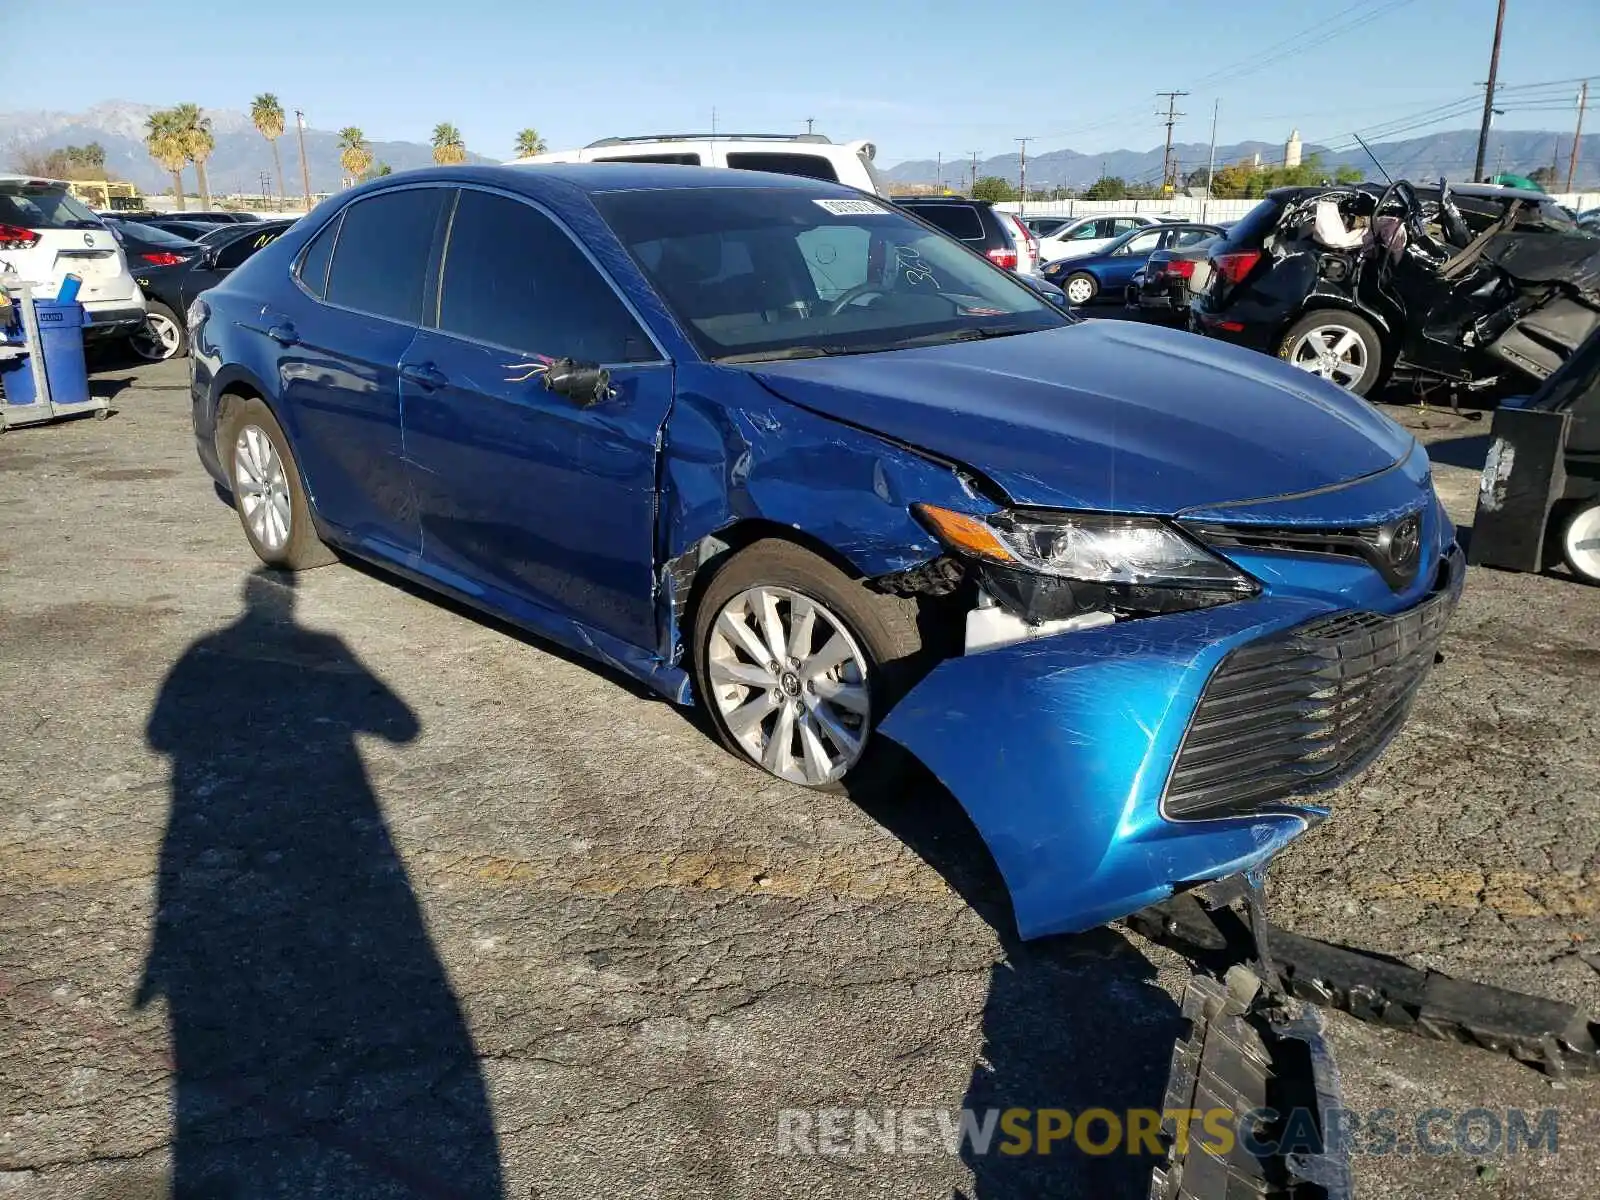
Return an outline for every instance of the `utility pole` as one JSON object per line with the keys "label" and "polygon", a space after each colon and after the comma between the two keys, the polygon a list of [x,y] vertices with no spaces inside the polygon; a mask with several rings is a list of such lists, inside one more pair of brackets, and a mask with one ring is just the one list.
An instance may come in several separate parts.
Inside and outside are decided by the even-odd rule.
{"label": "utility pole", "polygon": [[1021,148],[1019,164],[1019,218],[1025,214],[1027,197],[1026,176],[1026,145],[1028,141],[1036,139],[1032,136],[1015,138],[1020,144]]}
{"label": "utility pole", "polygon": [[813,130],[813,126],[815,118],[809,117],[805,119],[807,127],[807,136],[811,135]]}
{"label": "utility pole", "polygon": [[977,164],[977,156],[982,151],[969,151],[971,158],[971,181],[969,187],[969,196],[975,191]]}
{"label": "utility pole", "polygon": [[936,152],[936,190],[939,194],[943,194],[942,175],[942,152]]}
{"label": "utility pole", "polygon": [[1211,130],[1210,149],[1206,182],[1206,194],[1202,203],[1201,222],[1206,220],[1213,187],[1216,142],[1216,131],[1220,100],[1215,100]]}
{"label": "utility pole", "polygon": [[295,109],[300,162],[302,170],[304,193],[306,208],[308,214],[312,207],[312,196],[304,140],[305,123],[303,111]]}
{"label": "utility pole", "polygon": [[1472,183],[1482,180],[1490,126],[1492,120],[1499,59],[1506,4],[1506,0],[1498,0],[1498,4],[1480,133],[1477,145]]}
{"label": "utility pole", "polygon": [[1581,86],[1578,98],[1578,107],[1576,127],[1569,161],[1565,191],[1569,193],[1573,191],[1576,166],[1579,158],[1579,146],[1582,133],[1583,120],[1587,102],[1588,85],[1586,80]]}
{"label": "utility pole", "polygon": [[1158,99],[1164,97],[1170,101],[1165,115],[1158,111],[1156,115],[1165,118],[1166,132],[1166,142],[1163,161],[1163,179],[1162,188],[1164,196],[1169,186],[1172,173],[1172,150],[1173,130],[1176,120],[1187,114],[1176,112],[1175,107],[1176,99],[1190,94],[1184,91],[1157,92]]}

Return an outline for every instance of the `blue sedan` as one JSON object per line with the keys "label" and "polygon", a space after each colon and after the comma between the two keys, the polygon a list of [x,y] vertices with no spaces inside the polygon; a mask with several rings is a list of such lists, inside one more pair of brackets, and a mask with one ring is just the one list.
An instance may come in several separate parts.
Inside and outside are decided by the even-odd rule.
{"label": "blue sedan", "polygon": [[1218,226],[1205,224],[1166,223],[1133,230],[1123,234],[1094,254],[1046,264],[1041,270],[1043,277],[1064,291],[1073,306],[1083,306],[1101,298],[1121,299],[1127,286],[1156,250],[1183,248],[1219,235],[1222,231]]}
{"label": "blue sedan", "polygon": [[1128,914],[1191,884],[1254,869],[1328,814],[1312,795],[1357,773],[1393,738],[1429,668],[1462,582],[1462,558],[1415,439],[1360,400],[1275,360],[1169,330],[1077,319],[959,243],[870,196],[824,181],[677,165],[453,166],[390,176],[332,197],[190,306],[193,425],[200,459],[231,496],[248,543],[267,567],[294,572],[355,555],[634,676],[676,704],[698,704],[724,745],[756,771],[812,789],[894,787],[902,751],[920,757],[967,810],[1007,881],[1023,937],[1078,930]]}

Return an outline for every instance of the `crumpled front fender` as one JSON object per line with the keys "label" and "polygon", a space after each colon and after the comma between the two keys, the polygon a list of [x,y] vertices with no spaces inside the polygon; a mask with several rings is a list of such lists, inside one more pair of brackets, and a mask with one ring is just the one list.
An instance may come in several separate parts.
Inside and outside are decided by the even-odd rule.
{"label": "crumpled front fender", "polygon": [[1297,597],[1256,599],[1197,612],[1152,617],[1035,640],[949,660],[934,668],[886,717],[878,729],[921,759],[966,810],[992,854],[1011,894],[1019,933],[1024,939],[1088,929],[1166,898],[1180,884],[1216,879],[1260,865],[1326,813],[1316,806],[1294,803],[1270,814],[1216,820],[1168,821],[1158,810],[1170,769],[1208,676],[1230,648],[1333,611],[1327,602]]}

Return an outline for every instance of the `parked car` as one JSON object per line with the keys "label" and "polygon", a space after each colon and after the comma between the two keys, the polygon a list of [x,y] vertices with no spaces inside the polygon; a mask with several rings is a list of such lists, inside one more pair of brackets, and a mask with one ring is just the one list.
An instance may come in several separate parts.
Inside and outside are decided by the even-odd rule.
{"label": "parked car", "polygon": [[259,215],[252,212],[228,210],[179,210],[165,214],[168,218],[209,225],[251,223],[264,219]]}
{"label": "parked car", "polygon": [[115,237],[89,209],[71,195],[67,182],[4,173],[0,178],[0,275],[12,273],[36,285],[37,298],[53,298],[68,273],[80,276],[82,283],[78,298],[89,322],[84,331],[86,340],[128,332],[144,320],[144,302]]}
{"label": "parked car", "polygon": [[1600,208],[1595,208],[1579,213],[1576,218],[1577,223],[1584,231],[1594,234],[1600,235]]}
{"label": "parked car", "polygon": [[864,139],[837,145],[823,134],[739,134],[694,133],[688,134],[660,134],[602,138],[578,150],[556,151],[512,160],[512,166],[586,162],[687,165],[763,171],[843,183],[867,192],[888,196],[888,183],[875,166],[876,145]]}
{"label": "parked car", "polygon": [[1430,666],[1462,581],[1461,555],[1417,441],[1370,406],[1281,364],[1168,329],[1069,318],[1019,280],[891,205],[836,184],[746,172],[574,164],[540,169],[459,166],[393,175],[335,195],[191,306],[193,418],[200,459],[234,498],[245,536],[264,564],[293,571],[327,561],[334,546],[605,662],[681,704],[698,703],[728,750],[775,777],[813,788],[864,787],[898,777],[890,742],[919,757],[967,809],[1009,884],[1023,937],[1090,928],[1197,882],[1257,867],[1327,813],[1302,795],[1345,781],[1386,745]]}
{"label": "parked car", "polygon": [[1126,304],[1146,314],[1156,313],[1175,315],[1186,322],[1192,298],[1205,288],[1209,278],[1208,254],[1212,244],[1228,230],[1235,222],[1218,222],[1215,227],[1221,232],[1211,236],[1188,240],[1182,245],[1168,244],[1150,254],[1142,271],[1137,273],[1127,289]]}
{"label": "parked car", "polygon": [[1166,247],[1182,247],[1212,238],[1221,232],[1217,226],[1191,224],[1161,223],[1134,229],[1114,239],[1096,253],[1046,264],[1042,271],[1044,277],[1061,288],[1074,306],[1086,305],[1097,300],[1121,301],[1135,273],[1143,269],[1150,255]]}
{"label": "parked car", "polygon": [[1027,217],[1023,219],[1025,225],[1036,238],[1043,238],[1052,234],[1072,222],[1073,218],[1067,217]]}
{"label": "parked car", "polygon": [[201,243],[183,243],[189,249],[181,255],[173,251],[172,261],[148,261],[134,273],[147,300],[146,323],[129,337],[130,347],[140,356],[151,361],[161,361],[187,354],[189,344],[185,318],[190,306],[201,293],[216,285],[252,255],[274,241],[294,222],[284,220],[223,226],[219,238]]}
{"label": "parked car", "polygon": [[1039,242],[1017,215],[1001,210],[996,211],[1008,230],[1017,249],[1017,274],[1022,275],[1034,275],[1039,265],[1038,256]]}
{"label": "parked car", "polygon": [[1020,236],[1011,221],[988,201],[955,196],[909,196],[894,198],[893,203],[901,209],[958,240],[1002,268],[1021,274],[1031,274],[1030,266],[1027,240]]}
{"label": "parked car", "polygon": [[1364,396],[1392,374],[1482,388],[1508,377],[1540,381],[1553,372],[1600,322],[1600,242],[1582,232],[1565,210],[1543,193],[1483,185],[1420,189],[1403,180],[1391,185],[1295,187],[1274,190],[1210,249],[1211,279],[1191,308],[1201,332],[1266,351]]}
{"label": "parked car", "polygon": [[131,271],[135,273],[153,267],[176,266],[199,254],[200,244],[157,227],[149,226],[139,222],[107,217],[102,220],[121,246]]}
{"label": "parked car", "polygon": [[167,216],[144,219],[141,223],[153,228],[161,229],[190,241],[198,241],[208,234],[221,229],[233,229],[233,223],[195,221]]}
{"label": "parked car", "polygon": [[1114,239],[1138,228],[1158,223],[1154,216],[1142,214],[1123,214],[1117,215],[1087,216],[1075,219],[1046,236],[1040,236],[1039,254],[1041,262],[1047,265],[1063,259],[1080,257],[1100,251]]}

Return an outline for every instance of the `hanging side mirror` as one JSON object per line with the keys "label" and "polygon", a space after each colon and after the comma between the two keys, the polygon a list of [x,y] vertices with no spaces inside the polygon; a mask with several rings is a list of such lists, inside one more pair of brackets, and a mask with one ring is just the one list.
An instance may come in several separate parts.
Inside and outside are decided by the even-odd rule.
{"label": "hanging side mirror", "polygon": [[552,361],[543,374],[543,385],[547,390],[567,397],[583,407],[588,407],[615,395],[608,369],[597,364],[582,362],[567,357]]}

